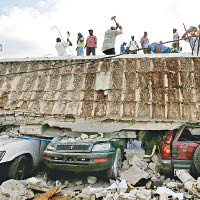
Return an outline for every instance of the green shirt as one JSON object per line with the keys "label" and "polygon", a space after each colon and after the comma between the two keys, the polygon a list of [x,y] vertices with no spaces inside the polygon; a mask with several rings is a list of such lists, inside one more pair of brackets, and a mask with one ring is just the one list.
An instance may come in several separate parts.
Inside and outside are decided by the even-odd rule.
{"label": "green shirt", "polygon": [[78,39],[78,42],[77,47],[84,47],[84,37],[81,37],[79,41]]}

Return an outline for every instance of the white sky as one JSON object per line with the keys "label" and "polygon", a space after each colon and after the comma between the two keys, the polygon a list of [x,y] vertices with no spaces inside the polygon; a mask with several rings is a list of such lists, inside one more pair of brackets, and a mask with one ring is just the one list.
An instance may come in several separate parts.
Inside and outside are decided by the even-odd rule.
{"label": "white sky", "polygon": [[[42,57],[48,54],[57,55],[55,48],[55,41],[57,37],[60,37],[56,29],[51,30],[54,25],[59,28],[62,35],[66,41],[66,32],[70,30],[71,36],[70,38],[73,44],[71,50],[75,56],[77,32],[81,32],[86,39],[88,35],[88,29],[93,29],[98,41],[97,55],[102,55],[101,49],[105,31],[112,26],[116,24],[110,18],[115,15],[118,22],[122,25],[124,32],[122,36],[118,36],[115,48],[118,54],[120,45],[124,41],[129,43],[132,34],[138,42],[143,35],[144,31],[148,31],[148,37],[151,43],[155,42],[172,40],[172,29],[177,28],[181,37],[184,32],[183,22],[188,27],[191,25],[197,26],[200,22],[199,12],[200,4],[200,0],[113,0],[42,0],[0,0],[0,42],[3,46],[3,52],[0,52],[0,58],[35,57]],[[189,45],[182,41],[183,51],[190,51]]]}

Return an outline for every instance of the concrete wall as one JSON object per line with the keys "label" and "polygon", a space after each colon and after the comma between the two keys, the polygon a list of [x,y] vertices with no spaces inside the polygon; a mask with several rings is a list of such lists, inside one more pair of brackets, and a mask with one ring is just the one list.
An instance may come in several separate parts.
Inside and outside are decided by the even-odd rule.
{"label": "concrete wall", "polygon": [[[105,60],[73,59],[68,60],[64,59],[55,59],[19,60],[4,60],[0,61],[0,113],[1,119],[0,123],[7,123],[18,120],[18,123],[27,123],[27,118],[30,124],[37,118],[41,120],[46,119],[52,119],[68,121],[72,120],[98,120],[107,119],[116,121],[121,120],[146,121],[153,120],[164,121],[183,120],[196,121],[200,120],[200,57],[194,57],[152,56],[146,57],[128,56],[126,57],[116,58]],[[40,71],[22,74],[18,72],[26,72],[46,68],[51,68],[55,70]],[[9,75],[7,74],[16,72],[16,74]],[[57,69],[54,68],[61,67]]]}

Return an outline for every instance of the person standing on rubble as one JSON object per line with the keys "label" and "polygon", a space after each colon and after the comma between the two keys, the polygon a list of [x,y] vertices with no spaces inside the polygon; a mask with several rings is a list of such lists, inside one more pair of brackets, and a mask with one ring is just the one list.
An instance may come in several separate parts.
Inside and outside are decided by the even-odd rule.
{"label": "person standing on rubble", "polygon": [[89,36],[87,38],[85,46],[86,50],[86,55],[89,56],[92,52],[92,55],[95,55],[95,50],[97,47],[97,39],[95,35],[93,35],[93,30],[91,29],[87,31],[89,31]]}
{"label": "person standing on rubble", "polygon": [[[197,35],[197,28],[194,26],[189,26],[191,27],[187,30],[186,31],[182,36],[182,39],[185,39],[185,41],[190,43],[191,48],[192,52],[197,53],[198,49],[199,41],[199,37]],[[189,34],[190,36],[187,35]]]}
{"label": "person standing on rubble", "polygon": [[177,31],[178,30],[174,28],[173,31],[173,41],[175,42],[172,43],[172,47],[177,50],[179,51],[179,41],[176,40],[179,40],[179,35]]}
{"label": "person standing on rubble", "polygon": [[55,46],[58,56],[68,56],[67,51],[66,53],[66,48],[70,46],[72,46],[72,44],[70,40],[68,39],[67,38],[67,43],[63,42],[62,43],[60,38],[57,38],[56,41],[56,45]]}
{"label": "person standing on rubble", "polygon": [[138,43],[134,40],[134,36],[131,36],[131,40],[128,45],[128,52],[132,53],[133,54],[137,54],[137,49],[139,49],[139,47]]}
{"label": "person standing on rubble", "polygon": [[147,32],[145,31],[143,36],[140,40],[141,47],[143,48],[144,55],[145,54],[147,53],[146,47],[147,47],[149,43],[149,39],[147,37]]}
{"label": "person standing on rubble", "polygon": [[78,33],[77,43],[77,47],[76,52],[77,50],[77,56],[83,56],[84,54],[83,50],[84,44],[84,38],[82,34],[80,33]]}
{"label": "person standing on rubble", "polygon": [[115,55],[115,44],[117,35],[119,35],[123,33],[122,26],[121,26],[117,23],[116,22],[116,27],[112,26],[110,29],[105,32],[105,34],[102,48],[102,52],[107,55]]}

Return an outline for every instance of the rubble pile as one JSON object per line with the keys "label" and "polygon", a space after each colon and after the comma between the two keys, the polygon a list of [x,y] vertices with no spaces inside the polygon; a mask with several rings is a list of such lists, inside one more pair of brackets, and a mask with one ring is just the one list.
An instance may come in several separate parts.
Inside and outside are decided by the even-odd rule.
{"label": "rubble pile", "polygon": [[12,138],[11,140],[10,136],[19,136],[21,135],[19,131],[19,128],[17,127],[14,127],[10,128],[6,128],[6,129],[1,131],[0,134],[0,141],[2,146],[5,144],[11,143],[13,140],[17,140],[16,138]]}
{"label": "rubble pile", "polygon": [[[185,170],[177,170],[176,175],[178,179],[173,179],[160,175],[160,164],[158,155],[156,153],[152,156],[144,156],[145,153],[138,141],[134,141],[133,143],[128,143],[128,147],[125,151],[125,157],[120,170],[119,177],[115,180],[103,181],[92,175],[85,178],[68,180],[64,179],[54,180],[48,178],[47,172],[43,171],[37,174],[37,176],[24,180],[15,180],[11,179],[2,183],[0,187],[0,200],[24,200],[28,199],[39,200],[86,200],[93,200],[97,199],[110,200],[132,200],[136,199],[141,200],[155,200],[180,199],[178,200],[187,199],[191,199],[195,200],[200,199],[200,177],[196,180]],[[108,140],[100,135],[91,135],[83,134],[78,137],[63,137],[63,139],[58,142],[63,143],[81,141],[88,142],[100,140]],[[10,129],[9,134],[18,134],[19,130],[15,129],[15,130]],[[0,137],[8,137],[8,132],[7,132]]]}
{"label": "rubble pile", "polygon": [[105,200],[132,200],[136,199],[141,200],[155,200],[180,199],[178,200],[187,199],[194,199],[196,200],[200,198],[200,177],[196,180],[185,170],[177,170],[176,174],[178,178],[178,180],[167,178],[159,174],[160,164],[157,155],[155,155],[147,161],[141,158],[141,154],[129,153],[125,154],[127,159],[123,161],[120,175],[117,180],[110,180],[110,182],[99,180],[94,176],[89,176],[85,179],[73,180],[71,182],[68,180],[56,180],[54,181],[48,178],[46,172],[41,172],[35,177],[24,180],[9,180],[2,183],[0,187],[0,200],[26,200],[26,199],[43,200],[49,199],[54,200],[68,200],[72,199],[77,200],[81,199],[86,200],[104,199]]}
{"label": "rubble pile", "polygon": [[4,131],[4,129],[0,131],[0,140],[1,142],[5,141],[8,142],[8,138],[11,136],[20,136],[21,135],[20,132],[19,127],[9,127],[11,128],[6,128]]}
{"label": "rubble pile", "polygon": [[17,136],[20,135],[20,128],[15,126],[16,127],[10,127],[2,128],[0,132],[0,137],[5,137],[11,135]]}
{"label": "rubble pile", "polygon": [[[103,138],[103,135],[99,134],[94,134],[90,135],[86,134],[82,133],[84,134],[79,135],[81,136],[74,137],[66,136],[68,135],[64,136],[60,141],[59,139],[59,143],[63,143],[63,144],[68,143],[81,142],[79,141],[87,142],[91,142],[95,140],[96,141],[101,140],[99,141],[109,140],[105,138]],[[54,138],[55,142],[57,139],[58,138]]]}

